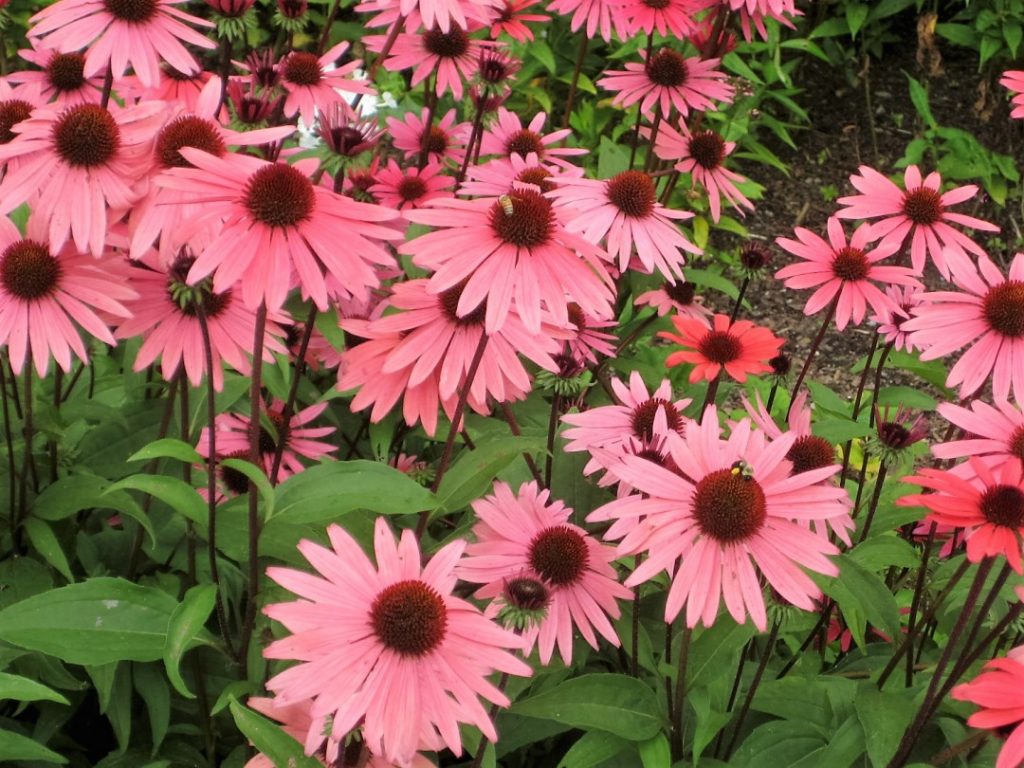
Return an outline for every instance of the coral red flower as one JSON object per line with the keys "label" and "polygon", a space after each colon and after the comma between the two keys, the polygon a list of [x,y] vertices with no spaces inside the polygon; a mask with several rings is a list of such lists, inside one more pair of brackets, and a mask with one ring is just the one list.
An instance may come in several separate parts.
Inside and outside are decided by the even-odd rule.
{"label": "coral red flower", "polygon": [[316,120],[317,113],[327,113],[337,106],[348,107],[344,94],[375,94],[373,87],[365,81],[353,79],[350,75],[362,65],[361,60],[353,60],[335,68],[335,63],[349,47],[349,43],[342,42],[327,51],[321,56],[305,51],[291,51],[280,63],[281,83],[288,94],[284,106],[284,114],[290,117],[298,114],[307,126],[312,126]]}
{"label": "coral red flower", "polygon": [[520,42],[527,42],[534,40],[534,33],[526,22],[545,23],[550,22],[550,18],[545,14],[524,12],[538,4],[540,0],[500,0],[496,5],[496,14],[490,24],[489,36],[493,39],[497,39],[502,33]]}
{"label": "coral red flower", "polygon": [[812,315],[828,306],[838,297],[834,315],[837,327],[841,332],[850,321],[858,325],[864,320],[868,305],[877,313],[892,309],[889,298],[874,282],[922,287],[908,267],[878,265],[880,261],[892,255],[898,248],[897,244],[883,242],[870,251],[866,247],[869,241],[870,224],[862,224],[854,232],[848,245],[842,224],[837,217],[830,217],[827,224],[829,242],[803,227],[795,228],[796,240],[779,237],[775,242],[783,249],[804,260],[782,268],[775,275],[777,279],[784,280],[787,288],[798,289],[818,287],[804,307],[804,315]]}
{"label": "coral red flower", "polygon": [[902,324],[902,330],[911,332],[910,341],[923,349],[921,360],[938,359],[970,344],[950,371],[946,384],[951,387],[959,385],[961,398],[974,394],[991,378],[992,391],[997,399],[1008,399],[1011,389],[1016,400],[1024,400],[1024,254],[1018,253],[1012,261],[1008,276],[1004,276],[987,255],[979,256],[976,267],[963,252],[946,252],[952,267],[952,281],[965,292],[945,291],[924,293],[912,319]]}
{"label": "coral red flower", "polygon": [[644,583],[666,570],[673,577],[665,609],[666,622],[674,620],[685,604],[687,626],[713,625],[723,599],[731,616],[740,624],[749,616],[762,632],[768,622],[758,572],[788,603],[813,611],[819,590],[802,568],[835,577],[839,571],[827,556],[839,553],[831,543],[807,529],[807,522],[833,520],[849,516],[849,499],[844,489],[820,483],[838,470],[836,465],[793,475],[792,465],[785,457],[797,437],[791,432],[769,443],[744,420],[735,425],[729,438],[722,439],[716,407],[710,406],[700,424],[690,422],[683,436],[668,435],[668,449],[678,474],[637,456],[623,456],[614,473],[643,493],[608,503],[588,516],[590,522],[614,521],[605,537],[620,541],[618,555],[646,552],[647,556],[624,584],[629,587]]}
{"label": "coral red flower", "polygon": [[659,332],[659,336],[668,339],[688,348],[671,354],[666,358],[666,365],[670,367],[690,362],[695,366],[688,377],[690,382],[715,379],[723,368],[729,376],[741,382],[745,381],[748,374],[758,374],[772,369],[768,361],[776,355],[784,342],[768,329],[743,320],[732,323],[727,315],[715,314],[710,328],[705,321],[686,317],[675,316],[671,319],[678,333]]}
{"label": "coral red flower", "polygon": [[849,178],[860,194],[839,198],[837,202],[844,207],[835,214],[844,219],[881,219],[873,224],[870,239],[880,239],[899,248],[909,240],[912,263],[915,273],[923,273],[927,254],[944,277],[948,278],[950,270],[943,247],[984,255],[983,248],[950,224],[957,224],[985,231],[998,232],[998,227],[980,219],[949,211],[949,207],[970,199],[977,193],[976,185],[965,185],[941,194],[941,176],[935,171],[923,179],[917,165],[911,165],[904,172],[904,190],[869,166],[860,166],[859,173]]}
{"label": "coral red flower", "polygon": [[108,66],[115,80],[123,77],[129,65],[143,85],[154,86],[160,81],[160,60],[165,61],[182,73],[194,73],[201,68],[182,43],[206,49],[216,48],[215,42],[191,28],[197,26],[212,28],[214,24],[176,9],[182,0],[59,0],[32,16],[28,36],[42,39],[45,47],[69,53],[87,46],[84,75],[88,77],[106,73]]}
{"label": "coral red flower", "polygon": [[273,311],[282,307],[292,282],[293,269],[301,286],[321,310],[327,310],[328,298],[324,272],[334,276],[349,294],[359,296],[380,284],[373,265],[393,265],[393,259],[378,241],[401,240],[402,234],[384,224],[397,216],[396,212],[379,206],[357,202],[315,185],[298,167],[279,162],[272,163],[241,155],[219,157],[188,147],[178,150],[193,167],[168,169],[155,178],[158,185],[186,194],[181,201],[203,207],[191,225],[196,230],[210,222],[223,222],[216,237],[204,246],[188,276],[193,283],[212,275],[214,292],[223,292],[241,279],[242,298],[251,309],[263,302]]}
{"label": "coral red flower", "polygon": [[1024,71],[1005,71],[1002,78],[1000,80],[1000,84],[1008,89],[1013,95],[1011,101],[1014,106],[1009,115],[1013,118],[1024,118]]}
{"label": "coral red flower", "polygon": [[1021,551],[1021,536],[1024,532],[1024,479],[1021,460],[1012,458],[993,468],[975,456],[967,459],[974,476],[968,480],[955,471],[924,468],[916,475],[904,479],[904,481],[934,492],[901,497],[897,503],[901,506],[922,506],[931,511],[925,521],[956,526],[965,532],[967,557],[972,563],[1001,554],[1018,574],[1023,573]]}
{"label": "coral red flower", "polygon": [[365,740],[373,753],[404,765],[412,760],[421,742],[442,740],[456,755],[461,754],[460,722],[476,726],[489,741],[498,737],[480,697],[500,706],[508,706],[510,700],[486,678],[495,670],[528,677],[532,669],[508,651],[522,647],[520,638],[488,621],[473,605],[452,595],[456,582],[455,570],[466,543],[458,539],[439,550],[421,568],[421,553],[412,531],[405,529],[397,545],[383,517],[375,524],[375,568],[355,540],[337,524],[327,528],[331,549],[303,540],[298,547],[321,576],[283,568],[268,568],[268,577],[303,599],[267,606],[265,614],[282,623],[294,634],[270,644],[263,653],[270,659],[297,659],[299,663],[272,678],[266,685],[283,705],[313,698],[310,727],[306,737],[306,753],[312,753],[324,738],[323,717],[332,718],[331,736],[340,740],[361,721]]}
{"label": "coral red flower", "polygon": [[469,544],[456,572],[461,580],[484,585],[474,593],[477,598],[499,598],[508,579],[525,576],[540,579],[550,591],[546,618],[523,632],[525,649],[531,649],[537,643],[541,665],[549,664],[556,644],[564,664],[571,665],[574,630],[578,630],[591,647],[598,648],[597,633],[614,646],[621,644],[609,618],[616,619],[621,614],[616,600],[630,598],[631,592],[618,583],[612,562],[615,558],[614,548],[603,545],[569,520],[573,510],[560,501],[551,499],[548,490],[539,490],[535,482],[524,483],[515,495],[506,483],[496,482],[491,495],[472,503],[478,522],[472,530],[477,543]]}
{"label": "coral red flower", "polygon": [[442,165],[436,161],[429,163],[421,170],[413,166],[402,169],[392,158],[386,167],[376,173],[376,183],[368,189],[378,202],[386,207],[398,209],[418,208],[430,200],[445,197],[452,197],[450,190],[455,180],[444,174]]}
{"label": "coral red flower", "polygon": [[5,217],[0,217],[0,345],[6,346],[12,368],[17,374],[22,372],[27,358],[31,357],[40,378],[46,374],[52,357],[64,371],[71,371],[72,353],[85,363],[89,359],[78,326],[91,336],[111,346],[116,343],[102,317],[124,318],[131,314],[124,303],[136,296],[122,271],[118,270],[112,260],[99,260],[77,253],[72,247],[52,248],[46,238],[46,223],[35,217],[29,219],[26,238],[22,237],[15,225]]}
{"label": "coral red flower", "polygon": [[470,201],[456,199],[432,201],[432,207],[405,212],[409,220],[439,228],[402,245],[399,251],[413,256],[415,265],[437,271],[430,279],[430,292],[441,293],[467,280],[456,311],[461,318],[475,311],[486,302],[485,326],[489,334],[502,329],[513,301],[528,332],[537,334],[541,327],[542,305],[558,325],[567,325],[569,301],[576,302],[585,312],[598,316],[609,316],[612,280],[600,261],[605,252],[566,230],[557,218],[550,200],[533,189],[521,189],[501,199],[481,198]]}
{"label": "coral red flower", "polygon": [[662,116],[667,118],[674,107],[684,117],[692,110],[703,111],[713,108],[716,102],[731,103],[735,89],[728,83],[726,74],[717,70],[719,59],[688,58],[670,48],[662,48],[648,56],[641,51],[642,63],[626,63],[624,71],[608,71],[596,84],[616,94],[612,103],[626,108],[639,101],[641,113],[653,119],[656,104]]}
{"label": "coral red flower", "polygon": [[[972,702],[981,708],[968,718],[968,726],[990,729],[1006,739],[996,760],[995,768],[1018,768],[1024,761],[1024,703],[1024,645],[1010,650],[1005,657],[992,660],[986,663],[983,672],[970,682],[956,686],[950,693],[954,700]],[[1018,598],[1022,597],[1018,588]]]}

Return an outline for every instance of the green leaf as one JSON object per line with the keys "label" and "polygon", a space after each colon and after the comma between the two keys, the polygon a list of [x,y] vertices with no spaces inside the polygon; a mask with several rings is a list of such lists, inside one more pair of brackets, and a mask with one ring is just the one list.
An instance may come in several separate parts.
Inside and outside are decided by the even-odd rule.
{"label": "green leaf", "polygon": [[978,48],[978,34],[973,28],[966,24],[950,23],[941,23],[936,25],[935,33],[957,45],[973,48]]}
{"label": "green leaf", "polygon": [[544,439],[537,437],[497,437],[492,435],[487,439],[478,443],[475,450],[462,452],[445,475],[437,492],[436,509],[443,512],[454,512],[464,508],[471,502],[481,497],[491,488],[495,476],[523,453],[534,453],[544,449]]}
{"label": "green leaf", "polygon": [[933,411],[937,406],[936,399],[916,388],[904,386],[888,386],[881,389],[879,393],[877,402],[880,407],[891,406],[895,407],[900,405],[917,410]]}
{"label": "green leaf", "polygon": [[589,674],[567,680],[552,689],[516,702],[510,710],[513,714],[554,721],[586,730],[601,730],[631,741],[644,741],[654,737],[662,729],[662,719],[657,696],[652,689],[640,680],[621,674]]}
{"label": "green leaf", "polygon": [[111,500],[104,499],[103,495],[110,483],[106,479],[90,474],[79,474],[61,478],[46,487],[33,503],[31,512],[33,516],[43,520],[54,521],[65,519],[84,509],[95,507],[100,508],[115,508],[110,506]]}
{"label": "green leaf", "polygon": [[671,765],[671,759],[670,746],[667,738],[664,733],[660,733],[655,736],[647,740],[636,745],[644,768],[661,768],[662,766]]}
{"label": "green leaf", "polygon": [[836,18],[832,18],[825,21],[813,30],[809,36],[811,38],[833,37],[848,34],[850,33],[848,22],[844,19]]}
{"label": "green leaf", "polygon": [[908,568],[916,567],[920,563],[921,555],[910,543],[890,532],[885,534],[870,538],[857,545],[847,555],[870,571],[878,571],[893,566]]}
{"label": "green leaf", "polygon": [[35,740],[7,730],[0,730],[0,761],[39,761],[63,764],[68,763],[67,759],[40,744]]}
{"label": "green leaf", "polygon": [[121,660],[154,661],[162,657],[168,621],[177,604],[171,596],[155,588],[138,585],[119,578],[99,577],[46,592],[14,604],[0,611],[0,639],[20,647],[49,654],[69,663],[88,665],[101,665]]}
{"label": "green leaf", "polygon": [[869,12],[869,6],[862,3],[847,3],[845,7],[845,15],[850,31],[851,36],[855,38],[864,23],[867,19]]}
{"label": "green leaf", "polygon": [[317,760],[304,754],[303,746],[283,730],[276,724],[236,701],[230,701],[231,713],[238,728],[255,747],[269,759],[273,765],[291,768],[322,768],[322,764]]}
{"label": "green leaf", "polygon": [[146,705],[154,750],[158,750],[167,733],[170,724],[171,700],[170,688],[166,678],[155,664],[138,664],[133,667],[132,677],[135,688]]}
{"label": "green leaf", "polygon": [[823,745],[823,738],[813,730],[814,726],[804,722],[775,720],[759,726],[748,735],[728,764],[734,768],[762,768],[766,766],[793,766]]}
{"label": "green leaf", "polygon": [[164,503],[189,520],[205,525],[207,516],[207,504],[194,487],[180,479],[166,475],[146,474],[137,474],[128,476],[110,486],[105,492],[104,496],[115,494],[126,489],[137,490],[147,494]]}
{"label": "green leaf", "polygon": [[823,737],[828,735],[832,714],[827,692],[814,678],[806,679],[792,676],[776,680],[764,681],[758,688],[751,705],[752,709],[785,719],[815,726]]}
{"label": "green leaf", "polygon": [[205,461],[193,446],[179,439],[163,438],[150,443],[129,457],[128,461],[141,461],[162,458],[172,458],[190,464],[201,464]]}
{"label": "green leaf", "polygon": [[865,620],[891,638],[900,637],[900,613],[894,597],[879,576],[859,563],[847,553],[835,560],[841,571],[837,578],[821,580],[823,591],[835,600],[842,612],[858,646],[864,646]]}
{"label": "green leaf", "polygon": [[592,768],[619,754],[630,746],[630,742],[610,733],[602,731],[591,731],[583,734],[564,755],[558,764],[558,768]]}
{"label": "green leaf", "polygon": [[812,424],[812,430],[814,434],[834,444],[844,443],[850,440],[863,437],[871,433],[873,429],[868,424],[843,418],[827,418]]}
{"label": "green leaf", "polygon": [[874,683],[868,682],[861,686],[854,701],[855,710],[865,733],[870,735],[866,744],[868,755],[874,768],[884,768],[895,753],[915,711],[911,701],[907,696],[895,691],[879,691]]}
{"label": "green leaf", "polygon": [[43,521],[33,517],[28,517],[24,522],[24,528],[32,545],[54,569],[58,571],[69,582],[74,581],[67,558],[50,525]]}
{"label": "green leaf", "polygon": [[0,672],[0,700],[31,701],[48,701],[68,705],[69,701],[61,694],[38,682],[21,676]]}
{"label": "green leaf", "polygon": [[757,632],[756,627],[749,623],[737,624],[729,618],[723,617],[694,637],[691,644],[687,667],[688,688],[696,688],[709,684],[714,677],[721,674],[721,670],[731,666],[733,657]]}
{"label": "green leaf", "polygon": [[602,136],[598,150],[598,177],[603,179],[610,178],[621,172],[629,169],[629,151],[621,144],[611,141],[607,136]]}
{"label": "green leaf", "polygon": [[195,698],[184,682],[179,669],[181,659],[193,640],[200,634],[215,605],[217,589],[213,583],[193,586],[185,595],[182,601],[174,610],[169,620],[163,654],[163,660],[168,679],[177,691],[187,698]]}
{"label": "green leaf", "polygon": [[556,73],[556,64],[554,55],[549,46],[544,42],[540,40],[534,40],[528,47],[528,53],[539,61],[551,73]]}
{"label": "green leaf", "polygon": [[[269,519],[274,513],[276,500],[275,492],[262,468],[258,467],[250,462],[242,459],[234,458],[220,460],[220,465],[226,468],[235,470],[251,480],[257,489],[261,500],[264,506],[264,519]],[[306,470],[297,476],[300,476],[311,470]]]}
{"label": "green leaf", "polygon": [[936,128],[938,125],[931,111],[929,101],[928,93],[922,84],[914,78],[908,74],[904,73],[908,80],[910,96],[912,102],[918,114],[929,128]]}

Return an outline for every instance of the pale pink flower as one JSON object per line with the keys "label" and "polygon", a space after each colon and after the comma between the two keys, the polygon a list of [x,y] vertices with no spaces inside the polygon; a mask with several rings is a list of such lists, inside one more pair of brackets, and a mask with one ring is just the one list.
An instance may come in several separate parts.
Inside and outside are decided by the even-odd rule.
{"label": "pale pink flower", "polygon": [[481,154],[507,156],[518,154],[525,158],[534,153],[541,162],[568,165],[564,158],[586,154],[588,149],[560,146],[571,133],[568,129],[557,130],[547,134],[542,133],[547,116],[544,112],[536,113],[525,127],[517,114],[502,107],[497,111],[497,118],[490,128],[483,132],[481,140]]}
{"label": "pale pink flower", "polygon": [[717,410],[710,405],[701,423],[690,422],[683,436],[668,435],[668,448],[678,474],[634,455],[621,457],[616,473],[644,494],[616,500],[596,510],[587,519],[592,522],[614,521],[605,537],[620,541],[617,552],[620,556],[644,552],[648,555],[625,582],[627,588],[646,582],[666,570],[672,578],[665,610],[666,621],[673,621],[685,604],[687,626],[714,624],[722,601],[735,621],[742,624],[749,616],[762,632],[767,628],[767,618],[759,575],[791,605],[814,611],[819,590],[803,569],[837,577],[839,569],[826,557],[839,552],[830,542],[806,528],[808,521],[826,521],[850,515],[846,491],[820,483],[838,470],[836,465],[793,475],[791,462],[785,458],[797,436],[789,433],[769,442],[745,420],[736,423],[728,439],[722,439]]}
{"label": "pale pink flower", "polygon": [[423,567],[419,547],[411,530],[405,530],[397,546],[384,518],[378,517],[375,526],[375,568],[356,541],[337,524],[327,527],[331,550],[309,541],[300,541],[299,550],[323,576],[282,568],[268,568],[268,577],[303,599],[268,606],[264,612],[294,633],[269,645],[263,654],[272,659],[296,659],[299,663],[273,677],[266,685],[283,705],[314,698],[305,749],[311,754],[323,740],[322,717],[332,717],[331,736],[340,739],[361,722],[364,738],[372,753],[402,764],[410,763],[422,742],[441,740],[458,756],[462,751],[459,723],[474,725],[490,742],[498,739],[494,726],[479,697],[499,706],[509,706],[508,697],[486,679],[494,670],[528,677],[532,669],[508,651],[521,648],[521,639],[495,625],[469,603],[451,594],[457,580],[454,572],[466,544],[459,539],[438,550]]}
{"label": "pale pink flower", "polygon": [[625,63],[625,70],[606,71],[604,76],[596,84],[615,93],[614,104],[627,108],[639,101],[641,113],[652,119],[657,105],[663,117],[668,117],[674,107],[682,116],[688,115],[690,110],[703,111],[716,107],[716,102],[731,103],[735,89],[728,83],[726,74],[716,69],[720,60],[686,57],[670,48],[662,48],[647,57],[645,52],[640,53],[643,63]]}
{"label": "pale pink flower", "polygon": [[212,28],[213,23],[188,14],[177,8],[184,0],[145,0],[114,2],[107,0],[59,0],[36,13],[30,20],[29,37],[42,39],[44,46],[67,54],[87,46],[84,75],[90,77],[110,71],[115,79],[123,77],[129,65],[144,86],[156,85],[160,79],[160,60],[164,61],[184,73],[194,73],[201,68],[185,47],[184,43],[207,49],[215,49],[216,43],[191,27],[196,26]]}
{"label": "pale pink flower", "polygon": [[1013,105],[1010,115],[1013,118],[1024,118],[1024,71],[1004,71],[1000,84],[1009,90],[1013,95],[1011,102]]}
{"label": "pale pink flower", "polygon": [[696,295],[696,289],[693,283],[679,281],[673,284],[666,282],[660,288],[645,292],[637,296],[633,302],[638,306],[650,306],[656,310],[658,317],[662,317],[674,311],[679,316],[702,320],[707,324],[714,313],[703,304],[703,297]]}
{"label": "pale pink flower", "polygon": [[[465,156],[465,142],[469,139],[470,123],[456,123],[456,111],[451,109],[431,124],[427,141],[428,159],[435,161],[450,161],[461,164]],[[395,117],[386,118],[387,129],[395,148],[403,152],[407,160],[416,161],[420,157],[424,144],[423,139],[424,127],[430,112],[425,108],[418,114],[411,110],[404,113],[401,118]]]}
{"label": "pale pink flower", "polygon": [[935,171],[923,179],[917,165],[910,165],[904,172],[904,190],[869,166],[860,166],[859,173],[851,176],[850,181],[860,194],[839,198],[837,202],[844,207],[835,214],[842,219],[881,219],[873,224],[870,236],[872,240],[880,239],[899,248],[909,241],[913,270],[923,274],[927,254],[943,276],[948,279],[950,270],[944,249],[965,250],[980,256],[985,252],[978,244],[950,224],[957,224],[985,231],[998,232],[997,226],[977,218],[949,211],[949,207],[973,198],[979,189],[974,185],[965,185],[941,194],[941,176]]}
{"label": "pale pink flower", "polygon": [[27,69],[11,72],[7,77],[7,81],[21,86],[17,89],[18,95],[33,103],[53,102],[55,109],[82,103],[99,103],[104,79],[102,73],[89,77],[84,76],[85,54],[78,52],[63,53],[43,47],[37,39],[30,38],[29,43],[34,47],[18,51],[20,57],[40,68],[36,70]]}
{"label": "pale pink flower", "polygon": [[314,53],[303,51],[293,51],[283,58],[279,65],[282,85],[287,92],[283,113],[290,118],[298,114],[306,125],[312,126],[316,120],[317,113],[325,113],[338,106],[347,107],[346,94],[375,94],[372,85],[363,80],[354,79],[349,76],[363,64],[358,58],[335,68],[335,63],[349,47],[349,43],[343,41],[319,56]]}
{"label": "pale pink flower", "polygon": [[431,162],[421,169],[412,166],[402,169],[392,158],[386,167],[379,170],[376,176],[376,183],[368,189],[378,202],[385,207],[399,209],[420,208],[426,201],[452,196],[450,190],[454,183],[454,179],[444,174],[442,165],[438,162]]}
{"label": "pale pink flower", "polygon": [[[995,768],[1017,768],[1024,763],[1024,727],[1020,727],[1024,719],[1024,645],[1010,650],[1005,657],[992,660],[985,664],[983,672],[970,682],[953,687],[950,695],[954,700],[974,703],[981,708],[969,717],[967,722],[971,727],[990,729],[1005,740],[996,759]],[[1018,600],[1023,597],[1018,587]]]}
{"label": "pale pink flower", "polygon": [[892,343],[895,349],[913,352],[916,348],[911,333],[903,328],[904,323],[912,317],[914,308],[920,304],[923,288],[915,286],[903,286],[889,285],[885,292],[890,302],[872,317],[872,321],[878,325],[877,331],[888,343]]}
{"label": "pale pink flower", "polygon": [[828,242],[806,228],[795,228],[796,240],[780,237],[775,240],[780,247],[802,260],[780,269],[775,276],[791,289],[817,288],[804,306],[804,315],[812,315],[836,302],[834,314],[837,327],[841,332],[851,321],[858,326],[864,319],[869,305],[877,314],[891,308],[889,297],[874,283],[922,287],[908,267],[878,265],[896,251],[899,245],[885,241],[868,251],[871,226],[865,223],[856,228],[848,244],[841,221],[833,215],[827,222]]}
{"label": "pale pink flower", "polygon": [[619,11],[620,3],[613,0],[551,0],[546,7],[549,11],[562,15],[572,14],[570,28],[573,33],[583,28],[588,39],[592,39],[599,30],[605,42],[611,42],[613,33],[621,39],[625,39],[625,16]]}
{"label": "pale pink flower", "polygon": [[612,562],[615,558],[614,549],[600,543],[570,521],[572,509],[551,498],[548,490],[539,490],[536,482],[523,483],[516,495],[506,483],[496,482],[491,495],[472,503],[478,522],[472,530],[478,543],[468,545],[465,558],[458,564],[456,572],[461,580],[484,585],[474,593],[477,598],[495,598],[500,596],[508,579],[525,575],[540,579],[551,590],[545,618],[522,633],[526,650],[538,644],[541,665],[549,664],[557,642],[560,656],[566,665],[571,664],[574,629],[578,630],[591,647],[598,648],[598,633],[614,646],[619,646],[619,639],[609,619],[617,619],[621,613],[616,600],[630,598],[631,592],[618,583]]}

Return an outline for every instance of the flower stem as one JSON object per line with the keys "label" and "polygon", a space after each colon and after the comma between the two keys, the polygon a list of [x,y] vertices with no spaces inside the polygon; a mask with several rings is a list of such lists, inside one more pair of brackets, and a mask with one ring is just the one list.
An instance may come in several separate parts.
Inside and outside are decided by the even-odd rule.
{"label": "flower stem", "polygon": [[18,553],[21,549],[19,523],[20,519],[17,506],[16,485],[16,472],[8,388],[6,373],[6,367],[0,357],[0,398],[2,402],[3,423],[5,444],[7,456],[10,530],[13,544],[12,550]]}
{"label": "flower stem", "polygon": [[[472,150],[477,140],[482,133],[483,127],[484,104],[482,100],[477,104],[470,134],[465,150],[465,155],[463,161],[456,179],[457,184],[461,185],[465,178],[470,163],[472,158]],[[425,143],[429,143],[429,129],[425,128],[424,137]]]}
{"label": "flower stem", "polygon": [[569,125],[582,66],[584,62],[588,48],[589,43],[589,39],[586,34],[581,34],[577,55],[568,93],[566,100],[566,106],[562,125],[562,129],[567,129]]}
{"label": "flower stem", "polygon": [[732,311],[730,315],[730,325],[735,323],[742,306],[743,299],[748,288],[750,281],[749,275],[745,275],[742,282]]}
{"label": "flower stem", "polygon": [[[640,608],[640,594],[641,586],[637,585],[633,589],[632,607],[631,628],[631,647],[630,674],[635,678],[639,678],[639,652]],[[643,562],[644,553],[640,552],[635,555],[634,560],[634,572]]]}
{"label": "flower stem", "polygon": [[880,461],[879,468],[864,524],[860,535],[857,541],[858,544],[866,539],[869,531],[871,527],[885,481],[887,472],[887,466],[883,457]]}
{"label": "flower stem", "polygon": [[421,170],[427,165],[430,149],[430,140],[431,130],[439,98],[436,93],[436,83],[438,75],[438,67],[436,64],[433,73],[424,80],[424,99],[428,110],[421,138],[421,147],[417,169]]}
{"label": "flower stem", "polygon": [[645,173],[649,173],[653,167],[656,157],[654,149],[661,123],[663,118],[660,102],[655,111],[655,115],[650,134],[649,141],[648,153],[645,159],[644,168]]}
{"label": "flower stem", "polygon": [[[857,386],[852,413],[852,419],[856,420],[859,414],[864,390],[869,372],[873,369],[872,363],[880,334],[874,333],[869,351]],[[840,475],[840,487],[845,487],[853,441],[852,438],[845,443],[842,469]],[[884,352],[880,364],[884,366],[884,358],[888,354]]]}
{"label": "flower stem", "polygon": [[834,316],[838,302],[839,296],[838,293],[829,305],[823,322],[817,334],[814,339],[810,350],[793,388],[791,395],[790,405],[787,409],[786,418],[788,420],[789,413],[792,407],[792,400],[798,393],[809,371],[814,358],[829,327]]}
{"label": "flower stem", "polygon": [[23,436],[24,446],[23,463],[19,487],[19,521],[25,519],[28,508],[28,477],[33,460],[32,455],[32,445],[34,437],[32,381],[33,377],[31,356],[29,353],[23,377],[24,381],[24,405]]}
{"label": "flower stem", "polygon": [[[489,742],[488,739],[481,734],[481,739],[471,764],[469,768],[480,768]],[[509,678],[509,673],[503,672],[497,687],[503,694]],[[489,716],[493,722],[500,707],[498,704],[492,703]]]}
{"label": "flower stem", "polygon": [[113,82],[112,64],[108,64],[103,83],[100,105],[103,109],[107,109],[110,100]]}
{"label": "flower stem", "polygon": [[702,422],[703,416],[710,405],[714,404],[717,394],[721,377],[721,367],[713,380],[709,382],[701,409],[697,420],[698,424]]}
{"label": "flower stem", "polygon": [[742,729],[743,724],[748,713],[755,694],[763,677],[767,664],[773,653],[778,636],[780,625],[776,620],[772,625],[766,645],[761,655],[754,677],[748,690],[738,716],[729,742],[724,753],[723,761],[728,762]]}
{"label": "flower stem", "polygon": [[546,444],[546,448],[544,478],[544,486],[550,489],[553,467],[553,459],[555,438],[557,431],[559,420],[559,414],[561,407],[561,397],[558,392],[553,392],[550,410]]}
{"label": "flower stem", "polygon": [[298,387],[305,370],[306,358],[317,314],[317,306],[313,304],[307,316],[294,367],[287,397],[283,407],[281,432],[275,446],[275,451],[269,480],[272,485],[276,485],[282,461],[285,442],[282,436],[288,434],[291,420],[294,414]]}
{"label": "flower stem", "polygon": [[330,36],[330,32],[340,7],[340,0],[332,0],[330,11],[324,23],[322,33],[318,42],[317,51],[317,55],[320,56],[324,53]]}
{"label": "flower stem", "polygon": [[686,680],[689,651],[692,629],[684,623],[680,633],[680,647],[678,667],[672,716],[672,753],[674,761],[682,758],[684,741],[683,734],[685,707],[685,701],[687,690]]}
{"label": "flower stem", "polygon": [[[395,21],[389,31],[388,36],[380,53],[371,64],[368,70],[367,78],[371,83],[375,78],[376,72],[380,65],[387,57],[394,45],[406,21],[406,17],[403,13]],[[352,105],[353,109],[357,107],[362,94],[358,94]]]}
{"label": "flower stem", "polygon": [[[509,404],[503,401],[500,405],[503,415],[514,437],[519,437],[522,433],[520,427]],[[542,487],[544,487],[543,478],[537,465],[532,455],[527,452],[523,452],[522,456],[537,484]]]}

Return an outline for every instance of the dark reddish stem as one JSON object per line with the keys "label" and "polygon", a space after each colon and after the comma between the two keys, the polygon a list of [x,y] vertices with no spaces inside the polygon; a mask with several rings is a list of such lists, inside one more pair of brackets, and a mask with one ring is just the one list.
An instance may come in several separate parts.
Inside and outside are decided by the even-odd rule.
{"label": "dark reddish stem", "polygon": [[298,387],[305,369],[307,352],[313,331],[317,314],[317,308],[313,304],[306,319],[288,394],[283,408],[281,434],[276,442],[275,451],[270,478],[271,485],[276,485],[282,461],[285,441],[282,436],[288,434],[291,420],[294,414]]}
{"label": "dark reddish stem", "polygon": [[829,305],[823,322],[813,341],[812,346],[792,390],[790,404],[787,409],[786,418],[788,420],[789,413],[792,407],[792,401],[798,393],[808,373],[819,348],[834,316],[838,302],[839,296],[838,293]]}

